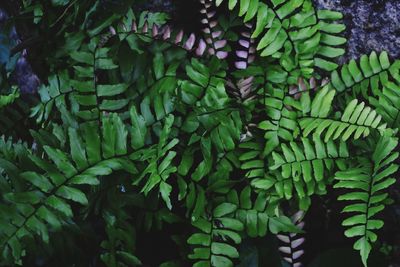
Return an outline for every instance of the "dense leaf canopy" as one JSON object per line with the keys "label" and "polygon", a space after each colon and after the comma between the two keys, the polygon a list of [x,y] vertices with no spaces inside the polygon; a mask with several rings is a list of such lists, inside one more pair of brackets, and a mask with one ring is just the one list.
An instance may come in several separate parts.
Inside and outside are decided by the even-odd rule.
{"label": "dense leaf canopy", "polygon": [[[3,65],[0,102],[0,265],[47,266],[146,266],[141,249],[140,236],[172,228],[172,239],[180,251],[172,258],[168,256],[160,266],[237,266],[242,260],[240,247],[244,240],[263,238],[270,234],[276,235],[283,244],[280,249],[291,266],[301,266],[303,224],[302,220],[316,196],[328,197],[328,192],[334,191],[338,201],[344,201],[344,236],[354,239],[354,249],[359,251],[364,266],[385,222],[379,215],[391,201],[387,189],[395,184],[398,173],[398,142],[400,122],[400,61],[390,59],[386,52],[373,53],[339,66],[337,60],[344,52],[342,15],[338,12],[314,9],[311,0],[200,0],[201,32],[188,33],[177,28],[165,13],[143,10],[141,1],[52,1],[24,1],[19,14],[10,17],[10,23],[23,33],[20,23],[31,23],[34,43],[44,39],[43,49],[37,50],[24,40],[9,56],[23,57],[23,50],[37,54],[43,67],[37,73],[43,81],[36,96],[21,97],[17,87],[10,82],[12,67]],[[80,238],[96,249],[88,254],[79,252]]]}

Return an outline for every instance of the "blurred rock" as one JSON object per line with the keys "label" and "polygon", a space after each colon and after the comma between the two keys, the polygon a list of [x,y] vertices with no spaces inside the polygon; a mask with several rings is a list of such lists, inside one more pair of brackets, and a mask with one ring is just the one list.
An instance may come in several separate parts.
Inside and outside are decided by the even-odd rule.
{"label": "blurred rock", "polygon": [[[36,93],[38,88],[40,84],[40,81],[36,74],[33,71],[31,66],[27,60],[26,55],[26,50],[24,50],[19,57],[15,58],[10,58],[6,59],[3,63],[7,65],[7,70],[12,72],[11,78],[13,83],[17,84],[22,94],[32,94]],[[20,41],[14,27],[8,32],[4,27],[4,23],[8,18],[7,14],[2,10],[0,8],[0,32],[9,38],[9,42],[16,46]],[[14,66],[10,69],[8,69],[10,66]],[[12,64],[7,64],[13,62]],[[16,63],[13,60],[16,60]]]}
{"label": "blurred rock", "polygon": [[344,14],[344,23],[347,27],[346,32],[346,38],[348,39],[347,52],[344,59],[357,58],[361,55],[370,53],[372,51],[381,51],[385,50],[394,58],[400,58],[400,0],[313,0],[317,8],[322,9],[327,9],[339,11]]}

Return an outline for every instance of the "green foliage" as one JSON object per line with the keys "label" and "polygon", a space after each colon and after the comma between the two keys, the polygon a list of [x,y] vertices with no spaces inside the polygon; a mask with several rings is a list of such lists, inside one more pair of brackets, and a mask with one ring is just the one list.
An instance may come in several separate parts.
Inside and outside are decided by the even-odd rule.
{"label": "green foliage", "polygon": [[18,94],[17,90],[14,90],[11,94],[5,95],[0,95],[0,109],[6,106],[11,104],[12,103],[19,97],[19,92]]}
{"label": "green foliage", "polygon": [[237,207],[236,205],[229,203],[221,203],[213,209],[208,219],[200,218],[191,224],[199,231],[190,236],[187,241],[188,244],[194,246],[193,253],[188,256],[191,259],[195,260],[194,266],[233,266],[233,263],[231,259],[238,258],[239,254],[235,246],[241,243],[241,237],[237,232],[243,231],[243,224],[238,220],[231,217],[232,213],[236,211]]}
{"label": "green foliage", "polygon": [[375,216],[384,209],[386,200],[388,199],[388,194],[383,191],[396,182],[396,178],[388,177],[397,172],[399,166],[393,162],[398,158],[398,152],[393,152],[398,143],[397,138],[383,136],[378,140],[370,161],[364,160],[360,160],[360,165],[352,167],[344,171],[335,173],[335,179],[339,181],[333,186],[336,188],[344,188],[352,191],[339,196],[338,200],[352,201],[353,204],[347,205],[343,210],[343,212],[356,214],[343,221],[343,226],[350,227],[345,232],[346,237],[358,237],[353,249],[359,250],[364,265],[367,265],[367,260],[372,248],[371,244],[377,240],[377,234],[372,230],[380,230],[383,226],[385,222]]}
{"label": "green foliage", "polygon": [[[83,236],[86,227],[95,228],[90,241],[95,250],[87,252],[87,258],[76,257],[75,266],[130,266],[153,265],[144,253],[147,235],[174,230],[170,238],[179,251],[153,264],[163,266],[239,266],[244,263],[240,253],[243,240],[263,240],[270,234],[303,234],[290,218],[294,209],[307,211],[314,196],[328,198],[328,190],[334,188],[339,200],[352,201],[342,211],[350,216],[343,221],[346,237],[357,238],[354,248],[359,251],[364,265],[384,223],[378,215],[390,201],[388,190],[398,174],[397,143],[400,118],[400,61],[391,62],[386,52],[369,54],[339,67],[335,59],[344,53],[343,25],[336,21],[342,18],[341,13],[314,9],[310,0],[238,0],[203,2],[207,14],[212,14],[208,5],[227,3],[231,15],[202,23],[214,28],[216,23],[223,25],[224,34],[205,29],[206,39],[218,35],[218,44],[208,40],[206,45],[221,46],[221,40],[237,41],[236,26],[244,25],[249,29],[257,51],[255,60],[247,69],[232,71],[229,60],[221,60],[216,53],[195,53],[202,45],[194,46],[192,36],[166,28],[168,17],[165,13],[137,12],[128,8],[134,1],[123,1],[109,10],[99,1],[51,1],[46,8],[40,3],[25,1],[25,13],[35,15],[32,21],[41,31],[52,26],[58,51],[49,50],[43,58],[50,67],[47,81],[40,86],[38,103],[30,103],[34,125],[25,138],[13,134],[14,117],[28,117],[27,112],[11,112],[10,107],[21,104],[18,99],[10,106],[8,96],[0,101],[8,104],[0,111],[13,116],[0,118],[0,133],[5,136],[0,139],[0,266],[26,265],[32,259],[49,263],[63,253],[52,247],[60,234],[74,231]],[[63,249],[74,255],[77,251],[73,237],[68,235]],[[220,52],[235,53],[225,42]],[[320,81],[330,71],[330,81]],[[233,91],[235,86],[246,94]]]}
{"label": "green foliage", "polygon": [[312,75],[315,67],[321,68],[328,71],[336,69],[338,65],[331,59],[344,54],[344,49],[336,47],[346,43],[345,39],[337,35],[345,29],[345,25],[331,22],[342,18],[342,14],[338,12],[323,10],[316,11],[310,1],[300,0],[275,0],[268,4],[258,0],[246,0],[242,1],[232,0],[227,1],[219,0],[215,0],[216,4],[219,5],[223,2],[227,2],[230,10],[238,6],[239,12],[239,16],[244,17],[244,22],[255,20],[255,28],[252,34],[252,38],[260,38],[257,47],[263,57],[270,57],[279,59],[279,63],[285,70],[294,74],[303,76],[308,77]]}

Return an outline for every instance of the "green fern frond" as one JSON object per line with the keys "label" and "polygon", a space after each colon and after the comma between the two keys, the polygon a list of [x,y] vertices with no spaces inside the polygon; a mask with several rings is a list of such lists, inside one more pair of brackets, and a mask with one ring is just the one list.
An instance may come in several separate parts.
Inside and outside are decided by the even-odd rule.
{"label": "green fern frond", "polygon": [[[244,16],[244,22],[256,19],[256,26],[251,38],[260,38],[256,49],[261,51],[260,56],[270,56],[274,58],[279,58],[280,65],[289,72],[299,67],[302,76],[309,77],[314,71],[314,66],[330,71],[336,69],[338,65],[331,60],[344,54],[344,49],[336,47],[344,44],[346,39],[336,36],[346,29],[344,25],[331,22],[342,18],[342,13],[325,10],[316,12],[312,5],[311,1],[305,0],[278,0],[267,3],[257,0],[233,0],[228,2],[228,6],[231,10],[238,6],[240,16]],[[222,0],[216,0],[217,7],[224,1]]]}
{"label": "green fern frond", "polygon": [[391,128],[395,129],[400,127],[400,80],[398,80],[397,83],[391,82],[387,82],[381,93],[379,95],[377,100],[371,101],[373,106],[375,106],[376,110],[382,117],[384,121],[388,123]]}
{"label": "green fern frond", "polygon": [[363,55],[357,63],[353,58],[348,64],[343,65],[340,70],[336,70],[331,73],[331,84],[338,92],[345,93],[354,98],[359,95],[362,95],[365,99],[369,99],[371,96],[378,96],[383,88],[390,79],[391,73],[390,69],[396,68],[396,65],[390,63],[390,61],[387,52],[383,51],[379,56],[373,51],[369,56]]}
{"label": "green fern frond", "polygon": [[330,111],[332,102],[335,92],[326,87],[318,93],[312,102],[310,116],[305,116],[300,119],[300,126],[305,137],[312,133],[319,135],[323,134],[326,130],[324,141],[326,142],[332,138],[334,140],[340,137],[344,141],[348,140],[354,133],[354,139],[358,139],[360,136],[367,137],[373,128],[382,132],[386,129],[387,125],[386,123],[382,123],[382,116],[376,113],[376,111],[365,105],[364,101],[359,104],[357,99],[353,99],[346,107],[340,119],[334,119],[326,118]]}
{"label": "green fern frond", "polygon": [[14,91],[7,95],[0,95],[0,109],[1,109],[9,105],[14,102],[18,97],[19,99],[19,94],[17,90],[14,90]]}
{"label": "green fern frond", "polygon": [[134,185],[138,185],[146,177],[148,177],[143,186],[141,191],[147,196],[150,191],[155,187],[159,187],[159,191],[168,208],[172,208],[170,199],[170,195],[173,187],[167,183],[167,179],[174,173],[177,171],[177,168],[172,162],[176,155],[176,152],[171,150],[177,145],[179,140],[175,138],[169,141],[168,140],[171,133],[171,129],[175,118],[171,115],[165,119],[165,123],[160,135],[158,144],[149,148],[145,154],[141,155],[138,159],[147,162],[147,166],[142,172],[134,181]]}
{"label": "green fern frond", "polygon": [[353,249],[359,250],[365,267],[367,263],[368,256],[371,250],[371,244],[377,240],[377,236],[374,230],[378,230],[382,228],[385,222],[375,216],[385,208],[385,201],[389,195],[383,191],[396,182],[396,179],[389,177],[398,170],[399,166],[394,162],[398,156],[398,152],[393,152],[398,143],[397,138],[382,136],[377,144],[371,158],[371,162],[365,159],[362,159],[359,166],[335,173],[335,179],[339,181],[333,186],[336,188],[341,188],[349,190],[350,192],[339,196],[337,200],[352,201],[352,204],[346,206],[342,211],[353,214],[341,223],[348,228],[345,232],[346,237],[358,237]]}
{"label": "green fern frond", "polygon": [[188,257],[196,262],[192,265],[197,267],[204,266],[213,266],[217,267],[228,266],[234,266],[233,259],[238,258],[239,254],[237,249],[235,246],[241,243],[242,237],[237,233],[243,230],[243,224],[232,216],[237,209],[237,206],[230,203],[221,203],[213,209],[210,219],[201,218],[191,223],[198,231],[190,236],[186,242],[193,247],[193,252]]}
{"label": "green fern frond", "polygon": [[134,255],[136,242],[136,230],[130,217],[124,210],[124,206],[122,201],[118,201],[122,198],[114,198],[112,205],[121,209],[118,210],[112,210],[112,212],[107,210],[103,212],[103,217],[107,227],[105,228],[108,239],[101,242],[101,246],[105,251],[100,257],[107,267],[115,267],[119,266],[123,267],[134,266],[141,266],[142,262]]}
{"label": "green fern frond", "polygon": [[44,146],[45,159],[33,154],[28,155],[30,160],[29,164],[18,166],[11,162],[4,159],[0,161],[0,167],[5,170],[8,177],[15,177],[28,183],[29,187],[22,191],[18,188],[4,195],[4,200],[15,204],[15,216],[19,218],[17,224],[11,224],[1,232],[1,246],[6,255],[12,255],[17,263],[23,255],[23,248],[21,238],[39,235],[45,243],[49,240],[48,227],[59,229],[67,220],[73,216],[73,212],[69,202],[74,202],[84,205],[88,205],[88,200],[79,185],[99,185],[98,177],[108,175],[119,168],[135,174],[135,169],[128,157],[127,137],[128,131],[120,118],[116,114],[112,114],[102,119],[102,128],[98,131],[98,124],[91,122],[82,124],[80,129],[69,128],[68,133],[69,147],[67,152],[48,146]]}
{"label": "green fern frond", "polygon": [[376,97],[369,97],[369,102],[374,106],[379,114],[383,117],[384,121],[388,123],[391,128],[399,128],[400,126],[400,75],[399,77],[400,69],[400,60],[395,61],[388,70],[392,79],[385,82],[383,88]]}
{"label": "green fern frond", "polygon": [[274,185],[274,181],[267,175],[268,166],[264,158],[263,151],[264,147],[258,142],[249,142],[251,141],[240,144],[239,148],[244,149],[239,158],[241,162],[241,169],[246,172],[245,177],[249,179],[251,184],[254,188],[266,190],[270,189]]}
{"label": "green fern frond", "polygon": [[266,116],[270,119],[263,121],[261,121],[258,126],[260,129],[265,131],[264,137],[266,141],[264,152],[265,156],[269,154],[278,146],[281,141],[292,141],[299,133],[299,129],[297,121],[297,113],[294,111],[289,109],[287,104],[285,102],[285,90],[279,87],[275,88],[268,84],[261,103],[265,106],[265,110]]}
{"label": "green fern frond", "polygon": [[235,213],[236,218],[243,223],[245,233],[250,237],[254,238],[257,237],[263,237],[270,232],[276,234],[280,232],[300,232],[290,221],[290,219],[284,216],[276,216],[275,211],[277,204],[273,196],[269,196],[265,191],[258,193],[256,199],[252,202],[252,190],[250,186],[246,186],[240,193],[240,196],[234,189],[228,193],[227,200],[238,207]]}
{"label": "green fern frond", "polygon": [[[346,165],[345,163],[349,156],[347,145],[342,141],[338,144],[330,140],[325,144],[316,134],[311,142],[306,138],[302,138],[302,144],[301,146],[294,142],[290,142],[290,147],[285,144],[281,144],[282,153],[273,152],[274,165],[269,168],[272,170],[280,169],[282,177],[285,179],[291,178],[299,198],[304,198],[318,192],[320,194],[326,192],[326,186],[329,182],[325,179],[330,176],[326,174],[331,171],[337,166],[342,170]],[[278,182],[274,187],[281,187],[277,192],[285,192],[283,182]]]}

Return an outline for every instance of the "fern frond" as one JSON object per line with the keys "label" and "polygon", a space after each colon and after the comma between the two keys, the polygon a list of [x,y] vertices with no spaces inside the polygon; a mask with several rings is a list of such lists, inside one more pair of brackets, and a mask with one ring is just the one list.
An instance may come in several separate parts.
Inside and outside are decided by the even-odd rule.
{"label": "fern frond", "polygon": [[44,146],[45,159],[29,153],[29,163],[19,166],[4,159],[0,160],[1,167],[9,177],[16,177],[28,184],[28,188],[23,190],[16,188],[3,196],[5,201],[15,204],[15,218],[19,218],[17,222],[9,224],[6,228],[2,228],[0,245],[7,259],[11,254],[17,263],[23,254],[22,238],[31,238],[35,235],[39,235],[44,242],[48,242],[49,238],[48,228],[59,229],[67,220],[73,216],[73,212],[69,202],[75,202],[82,205],[87,205],[88,199],[81,189],[80,185],[95,185],[99,183],[98,177],[108,175],[119,168],[133,173],[137,172],[128,157],[127,137],[128,133],[126,128],[119,117],[115,113],[111,115],[102,119],[102,127],[99,131],[96,123],[90,122],[81,125],[81,129],[69,128],[68,133],[69,145],[68,152],[48,146]]}
{"label": "fern frond", "polygon": [[[266,4],[258,0],[252,0],[236,1],[228,1],[228,6],[231,10],[238,6],[239,16],[243,16],[246,23],[254,18],[256,21],[256,26],[251,38],[260,38],[256,49],[261,51],[261,56],[270,56],[274,58],[280,58],[280,64],[286,71],[290,72],[297,68],[301,70],[301,76],[309,77],[314,71],[314,67],[318,67],[330,71],[336,68],[338,65],[331,60],[343,54],[344,50],[335,46],[345,44],[345,39],[337,36],[345,29],[344,25],[331,22],[342,18],[341,13],[332,11],[322,10],[316,12],[310,1],[298,0],[276,0]],[[216,0],[217,5],[221,4],[224,0]]]}
{"label": "fern frond", "polygon": [[238,42],[239,46],[240,46],[239,50],[235,51],[236,57],[235,63],[235,67],[238,69],[246,69],[250,63],[251,64],[255,59],[255,53],[256,49],[254,45],[255,40],[251,37],[251,33],[253,29],[253,24],[251,23],[246,23],[244,24],[244,28],[245,29],[240,32],[240,36]]}
{"label": "fern frond", "polygon": [[[330,140],[326,144],[315,134],[312,142],[306,138],[302,138],[302,144],[301,146],[294,142],[290,142],[290,147],[285,144],[281,144],[282,153],[273,152],[274,165],[269,168],[272,170],[280,169],[283,179],[291,179],[298,195],[300,199],[313,195],[315,193],[326,193],[326,186],[329,182],[325,178],[329,176],[326,173],[333,170],[337,166],[342,170],[346,165],[345,163],[349,156],[347,145],[342,141],[338,144]],[[278,192],[282,197],[285,191],[285,197],[292,196],[286,192],[289,190],[285,185],[283,181],[279,181],[274,185]]]}
{"label": "fern frond", "polygon": [[184,103],[187,104],[189,109],[195,109],[187,116],[187,120],[184,122],[183,129],[189,133],[193,133],[192,136],[202,136],[202,139],[207,138],[213,143],[217,152],[222,153],[233,150],[239,141],[242,130],[242,122],[239,111],[233,106],[227,94],[223,83],[226,73],[222,68],[221,64],[216,61],[209,67],[201,63],[197,60],[193,59],[190,65],[186,65],[186,72],[189,79],[180,81],[180,87],[179,96]]}
{"label": "fern frond", "polygon": [[35,115],[41,118],[46,119],[50,113],[52,107],[56,102],[56,105],[64,115],[68,114],[65,108],[66,95],[71,102],[73,114],[84,121],[93,120],[99,120],[102,112],[115,112],[127,107],[129,101],[123,97],[119,97],[119,99],[111,99],[122,94],[127,90],[128,86],[120,83],[112,84],[104,84],[98,81],[97,73],[101,71],[113,70],[118,67],[108,55],[110,48],[99,48],[91,46],[71,53],[71,57],[74,62],[75,77],[71,78],[64,74],[57,76],[53,76],[49,78],[49,86],[44,85],[40,88],[39,92],[41,96],[42,103],[36,110]]}
{"label": "fern frond", "polygon": [[249,141],[241,144],[239,146],[243,151],[238,159],[242,162],[241,165],[241,169],[246,171],[245,177],[249,179],[251,184],[254,188],[260,189],[267,190],[274,186],[275,181],[271,177],[267,175],[268,166],[264,158],[263,151],[264,147],[258,142]]}
{"label": "fern frond", "polygon": [[339,99],[339,101],[348,101],[348,99],[358,98],[362,97],[369,102],[370,105],[375,107],[378,114],[382,115],[386,123],[395,129],[398,122],[400,108],[397,104],[399,99],[399,93],[398,95],[400,81],[399,76],[400,65],[399,61],[390,62],[387,52],[383,51],[378,55],[373,51],[369,56],[363,55],[359,61],[352,60],[347,64],[343,65],[340,71],[334,71],[331,75],[331,85],[339,92],[338,96],[344,96],[344,99]]}
{"label": "fern frond", "polygon": [[218,19],[216,16],[216,11],[212,10],[213,2],[212,0],[199,0],[202,5],[202,9],[199,11],[203,14],[203,18],[201,21],[204,27],[203,31],[205,35],[205,41],[209,46],[208,53],[211,55],[217,55],[215,56],[220,59],[224,59],[229,55],[225,48],[227,44],[227,40],[224,37],[223,31],[218,26]]}
{"label": "fern frond", "polygon": [[395,178],[389,177],[398,170],[399,166],[394,162],[398,157],[399,152],[393,152],[398,143],[397,139],[392,137],[382,136],[379,140],[372,155],[371,160],[363,159],[360,160],[360,165],[346,170],[337,172],[335,178],[338,182],[333,186],[336,188],[341,188],[351,191],[339,196],[337,200],[349,201],[353,201],[342,210],[346,213],[351,213],[350,217],[344,220],[342,224],[348,228],[345,232],[346,237],[356,237],[357,239],[354,245],[354,249],[359,250],[365,267],[367,265],[367,261],[371,248],[371,244],[377,240],[377,236],[374,230],[378,230],[382,228],[385,222],[375,216],[385,208],[385,200],[387,200],[389,195],[383,191],[396,182]]}
{"label": "fern frond", "polygon": [[353,58],[348,64],[343,65],[340,70],[336,70],[331,73],[331,83],[337,91],[348,95],[353,98],[362,95],[365,99],[369,99],[371,92],[373,96],[379,96],[381,89],[389,81],[391,74],[389,69],[393,68],[388,56],[387,52],[381,52],[379,56],[373,51],[369,56],[363,55],[357,63]]}
{"label": "fern frond", "polygon": [[101,246],[105,251],[100,257],[107,267],[124,266],[124,267],[133,266],[142,266],[141,261],[135,256],[136,238],[136,230],[130,217],[124,210],[123,201],[120,201],[121,198],[113,198],[114,203],[110,204],[115,208],[120,208],[115,210],[107,210],[103,211],[103,217],[106,224],[105,231],[107,235],[107,240],[102,241]]}
{"label": "fern frond", "polygon": [[386,123],[381,123],[383,117],[376,112],[376,111],[365,105],[364,101],[359,104],[357,99],[353,99],[346,107],[340,119],[333,119],[327,118],[331,108],[331,105],[335,92],[326,87],[318,93],[312,102],[310,117],[306,116],[300,119],[300,126],[303,131],[303,136],[307,136],[313,132],[319,135],[326,131],[324,141],[326,142],[332,138],[334,140],[341,137],[343,141],[348,140],[354,133],[354,139],[358,139],[361,135],[365,137],[369,135],[371,130],[375,129],[383,132],[387,127]]}
{"label": "fern frond", "polygon": [[400,78],[397,83],[393,82],[387,82],[385,86],[375,101],[370,101],[376,109],[377,113],[381,115],[384,121],[387,122],[389,127],[395,129],[400,127]]}
{"label": "fern frond", "polygon": [[238,207],[235,213],[236,218],[243,223],[245,233],[252,238],[259,237],[263,237],[270,232],[276,234],[280,232],[299,232],[298,228],[290,222],[290,219],[285,216],[277,216],[275,212],[277,204],[273,196],[269,196],[266,191],[259,192],[253,202],[252,198],[252,189],[250,186],[246,186],[238,195],[236,191],[232,190],[228,193],[227,200]]}
{"label": "fern frond", "polygon": [[14,102],[18,97],[19,99],[19,94],[16,89],[14,91],[7,95],[0,95],[0,109],[1,109],[9,105]]}
{"label": "fern frond", "polygon": [[239,254],[235,246],[241,243],[242,237],[237,233],[243,230],[243,224],[238,220],[232,217],[237,208],[236,205],[229,203],[221,203],[213,209],[209,219],[201,218],[191,223],[196,229],[197,227],[198,232],[193,234],[188,238],[187,243],[193,247],[193,252],[188,257],[196,262],[192,266],[233,266],[233,259],[238,258]]}
{"label": "fern frond", "polygon": [[388,70],[392,79],[384,82],[383,88],[378,95],[373,98],[371,96],[368,101],[374,106],[379,114],[383,117],[384,121],[388,123],[391,128],[399,128],[400,126],[400,75],[399,77],[400,69],[400,62],[398,59]]}
{"label": "fern frond", "polygon": [[260,129],[265,131],[264,138],[267,140],[264,151],[265,155],[269,154],[279,145],[281,141],[292,141],[299,135],[299,129],[297,121],[297,113],[294,111],[288,108],[285,102],[285,92],[283,88],[278,87],[274,87],[269,84],[266,84],[264,99],[260,100],[265,107],[266,116],[270,119],[260,122],[258,126]]}
{"label": "fern frond", "polygon": [[172,125],[174,121],[174,117],[171,115],[166,117],[164,126],[160,134],[158,145],[152,147],[143,155],[137,159],[147,162],[147,166],[142,172],[134,181],[134,185],[138,185],[146,177],[148,177],[144,183],[141,192],[143,192],[145,196],[157,186],[159,189],[160,194],[169,209],[172,209],[170,198],[172,187],[167,181],[171,174],[176,173],[177,168],[172,162],[176,155],[176,152],[171,150],[177,145],[179,140],[175,138],[169,141],[168,141],[171,131]]}

